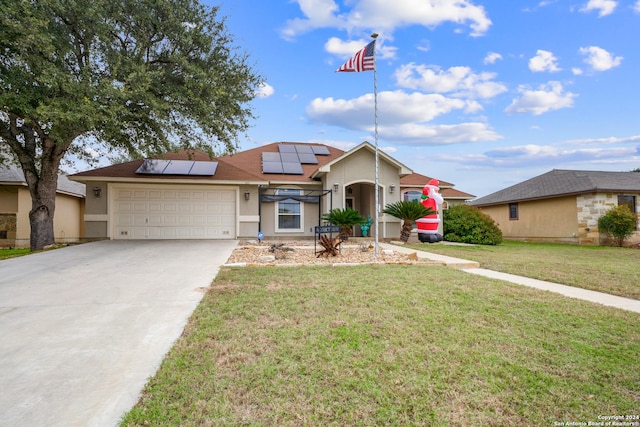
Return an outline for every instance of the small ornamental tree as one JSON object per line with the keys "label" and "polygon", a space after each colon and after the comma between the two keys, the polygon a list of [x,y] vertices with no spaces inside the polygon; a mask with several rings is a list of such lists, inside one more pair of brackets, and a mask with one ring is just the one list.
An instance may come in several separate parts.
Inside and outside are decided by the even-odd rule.
{"label": "small ornamental tree", "polygon": [[619,247],[623,246],[625,239],[632,235],[635,230],[637,221],[636,217],[626,205],[620,205],[611,209],[598,219],[598,227],[600,231],[603,231],[612,235],[614,239],[614,245]]}
{"label": "small ornamental tree", "polygon": [[335,225],[340,226],[340,237],[342,241],[346,241],[351,233],[353,225],[359,225],[364,223],[367,221],[358,211],[351,208],[340,209],[336,208],[323,215],[321,219]]}
{"label": "small ornamental tree", "polygon": [[466,205],[458,205],[445,210],[443,214],[443,224],[444,240],[448,241],[466,243],[490,245],[496,245],[502,243],[502,233],[493,219],[481,212],[478,208]]}
{"label": "small ornamental tree", "polygon": [[401,232],[400,240],[406,243],[410,236],[415,221],[425,216],[430,215],[435,213],[432,209],[424,207],[422,204],[416,201],[399,201],[388,205],[387,205],[383,211],[385,213],[400,219],[403,221]]}

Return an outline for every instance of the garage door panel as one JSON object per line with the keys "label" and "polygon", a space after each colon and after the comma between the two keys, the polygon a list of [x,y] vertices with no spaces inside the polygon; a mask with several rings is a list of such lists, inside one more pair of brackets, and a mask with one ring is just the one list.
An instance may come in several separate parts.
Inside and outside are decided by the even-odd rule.
{"label": "garage door panel", "polygon": [[138,188],[122,187],[114,189],[114,238],[119,239],[224,239],[235,238],[235,228],[236,190],[184,188],[159,186],[150,185],[146,188]]}

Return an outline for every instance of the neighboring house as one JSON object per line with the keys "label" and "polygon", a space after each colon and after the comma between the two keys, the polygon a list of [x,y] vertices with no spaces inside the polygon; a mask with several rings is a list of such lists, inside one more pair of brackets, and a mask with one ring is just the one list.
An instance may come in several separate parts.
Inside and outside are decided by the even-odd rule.
{"label": "neighboring house", "polygon": [[[85,219],[86,237],[90,239],[219,239],[256,238],[260,231],[267,238],[312,238],[323,214],[334,208],[350,207],[357,210],[365,217],[375,218],[375,147],[366,141],[347,152],[321,144],[275,143],[212,159],[198,151],[170,153],[157,160],[138,160],[74,174],[70,179],[85,183],[88,189]],[[422,188],[428,180],[405,185],[401,179],[414,175],[413,171],[384,152],[379,151],[379,203],[381,207],[401,199],[406,188]],[[379,213],[379,239],[397,238],[400,233],[400,219]],[[362,235],[357,228],[353,234]]]}
{"label": "neighboring house", "polygon": [[[409,174],[400,178],[400,184],[402,200],[415,200],[420,201],[424,185],[433,178],[416,173]],[[444,200],[442,208],[444,210],[456,205],[465,204],[476,197],[474,195],[460,191],[454,188],[454,184],[444,181],[439,181],[439,193],[443,196]]]}
{"label": "neighboring house", "polygon": [[[640,172],[610,172],[567,170],[553,170],[544,174],[470,202],[471,206],[476,206],[496,221],[506,239],[537,241],[564,242],[580,244],[606,244],[609,237],[598,232],[598,219],[612,207],[625,204],[640,217],[640,207],[638,203],[640,196]],[[640,243],[640,232],[636,231],[629,241],[631,243]]]}
{"label": "neighboring house", "polygon": [[[32,200],[22,170],[16,167],[0,167],[0,247],[28,247],[30,243],[30,228],[29,213],[32,207]],[[70,181],[66,176],[61,175],[58,179],[58,185],[55,203],[56,207],[54,215],[54,237],[58,243],[78,242],[84,233],[84,210],[85,188],[84,184]]]}

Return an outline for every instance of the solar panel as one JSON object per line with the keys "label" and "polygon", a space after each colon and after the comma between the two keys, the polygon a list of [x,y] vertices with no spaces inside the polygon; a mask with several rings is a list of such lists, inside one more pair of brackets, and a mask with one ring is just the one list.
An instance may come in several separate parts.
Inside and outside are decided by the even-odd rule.
{"label": "solar panel", "polygon": [[288,174],[303,174],[303,171],[302,166],[299,162],[295,163],[293,163],[283,162],[282,165],[283,169],[283,173]]}
{"label": "solar panel", "polygon": [[195,161],[185,160],[171,160],[167,166],[162,173],[164,175],[188,175]]}
{"label": "solar panel", "polygon": [[280,153],[284,153],[291,152],[295,153],[296,151],[296,146],[294,145],[283,144],[279,144],[278,147]]}
{"label": "solar panel", "polygon": [[313,150],[311,146],[309,145],[295,145],[295,150],[296,148],[297,153],[308,153],[313,154]]}
{"label": "solar panel", "polygon": [[263,152],[262,155],[262,161],[265,162],[281,162],[280,153],[267,152]]}
{"label": "solar panel", "polygon": [[210,161],[195,161],[193,166],[190,171],[189,175],[196,176],[211,176],[215,175],[216,169],[217,171],[218,162]]}
{"label": "solar panel", "polygon": [[136,171],[135,173],[140,174],[158,174],[158,175],[162,174],[165,169],[168,165],[170,161],[166,160],[146,159],[142,164]]}
{"label": "solar panel", "polygon": [[140,174],[167,175],[203,176],[213,176],[217,169],[218,162],[206,161],[172,160],[165,160],[149,159],[144,161],[142,165],[137,169],[135,173]]}
{"label": "solar panel", "polygon": [[285,153],[280,153],[281,160],[282,162],[295,163],[300,163],[298,156],[298,154],[294,152],[283,152]]}
{"label": "solar panel", "polygon": [[318,161],[314,154],[310,153],[298,153],[298,156],[300,163],[305,164],[318,164]]}
{"label": "solar panel", "polygon": [[268,173],[283,173],[283,167],[281,161],[275,162],[262,161],[262,169],[263,173],[267,174]]}
{"label": "solar panel", "polygon": [[330,153],[327,147],[325,146],[319,146],[313,145],[315,146],[311,146],[314,154],[319,155],[330,155]]}

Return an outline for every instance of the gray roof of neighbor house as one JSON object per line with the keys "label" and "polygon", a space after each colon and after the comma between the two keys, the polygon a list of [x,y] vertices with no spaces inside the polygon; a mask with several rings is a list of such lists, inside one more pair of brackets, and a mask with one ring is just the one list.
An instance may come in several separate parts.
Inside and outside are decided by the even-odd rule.
{"label": "gray roof of neighbor house", "polygon": [[564,170],[555,169],[551,171],[475,200],[469,203],[474,206],[484,206],[538,199],[550,198],[569,195],[598,192],[640,192],[640,172],[614,172],[598,171]]}
{"label": "gray roof of neighbor house", "polygon": [[[14,185],[27,186],[26,180],[24,176],[23,172],[20,168],[13,166],[7,166],[3,167],[0,167],[0,185]],[[68,194],[77,197],[85,197],[86,193],[85,185],[80,183],[71,181],[64,175],[58,175],[57,192]]]}

